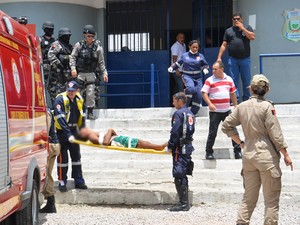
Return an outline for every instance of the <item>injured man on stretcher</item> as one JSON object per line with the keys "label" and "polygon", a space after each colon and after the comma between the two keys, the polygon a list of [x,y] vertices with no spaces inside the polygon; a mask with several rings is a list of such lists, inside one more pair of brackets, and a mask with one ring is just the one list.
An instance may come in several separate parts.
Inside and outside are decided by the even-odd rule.
{"label": "injured man on stretcher", "polygon": [[[114,129],[110,128],[105,132],[101,132],[90,129],[86,127],[81,129],[80,129],[78,133],[75,138],[81,140],[88,141],[88,140],[94,144],[98,144],[108,146],[113,146],[131,148],[153,149],[156,150],[163,150],[167,147],[168,143],[168,142],[158,145],[160,144],[155,144],[141,139],[129,137],[129,136],[118,135]],[[71,140],[68,141],[72,142]]]}

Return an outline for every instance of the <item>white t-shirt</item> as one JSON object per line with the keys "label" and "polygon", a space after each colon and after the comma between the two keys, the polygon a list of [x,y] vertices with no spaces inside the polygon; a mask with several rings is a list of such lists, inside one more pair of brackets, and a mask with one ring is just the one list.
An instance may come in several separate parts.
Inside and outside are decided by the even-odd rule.
{"label": "white t-shirt", "polygon": [[[186,47],[185,43],[182,44],[177,41],[172,45],[171,50],[171,64],[173,64],[173,56],[177,56],[177,60],[179,60],[182,54],[186,52]],[[182,67],[180,67],[179,70],[180,72],[182,69]]]}

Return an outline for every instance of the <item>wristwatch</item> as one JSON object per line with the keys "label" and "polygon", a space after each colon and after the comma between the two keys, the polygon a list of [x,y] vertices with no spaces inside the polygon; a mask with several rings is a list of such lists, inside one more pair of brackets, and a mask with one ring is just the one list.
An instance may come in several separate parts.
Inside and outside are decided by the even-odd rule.
{"label": "wristwatch", "polygon": [[244,141],[241,141],[239,145],[244,144]]}

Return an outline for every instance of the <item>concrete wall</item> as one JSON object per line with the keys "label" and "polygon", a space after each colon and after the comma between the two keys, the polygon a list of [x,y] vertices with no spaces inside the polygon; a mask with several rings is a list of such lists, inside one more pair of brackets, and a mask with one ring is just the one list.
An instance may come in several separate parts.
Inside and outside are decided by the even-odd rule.
{"label": "concrete wall", "polygon": [[[259,54],[278,53],[300,53],[300,41],[296,42],[288,40],[282,36],[282,29],[284,22],[283,12],[286,10],[292,10],[296,8],[300,9],[300,2],[293,0],[284,0],[286,1],[278,0],[237,0],[237,8],[243,15],[245,23],[249,23],[249,15],[256,15],[256,27],[255,31],[256,35],[256,39],[251,42],[252,75],[259,72]],[[267,58],[263,60],[263,73],[270,78],[271,86],[271,90],[267,97],[277,103],[285,103],[300,102],[300,96],[298,95],[300,83],[300,74],[299,65],[300,57],[274,58]]]}
{"label": "concrete wall", "polygon": [[0,9],[11,16],[19,17],[22,16],[27,16],[28,22],[32,24],[36,24],[37,35],[40,36],[43,34],[43,30],[41,29],[43,21],[49,20],[53,22],[55,26],[54,37],[57,38],[57,33],[60,27],[68,27],[72,30],[71,43],[73,44],[83,38],[82,32],[84,25],[88,24],[92,24],[97,29],[98,33],[98,39],[105,45],[105,15],[105,8],[96,8],[82,5],[74,4],[61,3],[49,2],[36,2],[32,3],[26,2],[19,2],[17,3],[0,3]]}

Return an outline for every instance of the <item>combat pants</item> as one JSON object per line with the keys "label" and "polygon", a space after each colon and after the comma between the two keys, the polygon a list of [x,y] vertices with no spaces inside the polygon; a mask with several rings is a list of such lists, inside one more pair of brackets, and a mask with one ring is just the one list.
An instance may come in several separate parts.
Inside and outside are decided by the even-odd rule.
{"label": "combat pants", "polygon": [[265,214],[264,225],[277,225],[278,223],[279,200],[281,191],[281,170],[279,166],[279,162],[270,162],[266,160],[260,160],[260,162],[256,159],[249,159],[244,157],[243,162],[243,169],[242,173],[244,182],[244,186],[245,190],[244,194],[243,199],[239,207],[237,219],[237,224],[249,224],[251,216],[258,200],[260,188],[262,184],[265,206]]}
{"label": "combat pants", "polygon": [[[78,79],[84,82],[84,88],[82,88],[82,90],[83,92],[85,88],[86,95],[85,102],[87,108],[94,108],[95,104],[95,97],[96,99],[95,92],[95,85],[96,77],[95,73],[91,72],[87,73],[81,72],[78,75]],[[80,94],[83,96],[83,93]]]}
{"label": "combat pants", "polygon": [[54,195],[55,194],[54,187],[54,180],[52,174],[53,169],[56,157],[59,155],[60,151],[60,144],[58,143],[49,143],[49,154],[47,160],[47,175],[45,184],[42,193],[46,199],[49,197]]}

